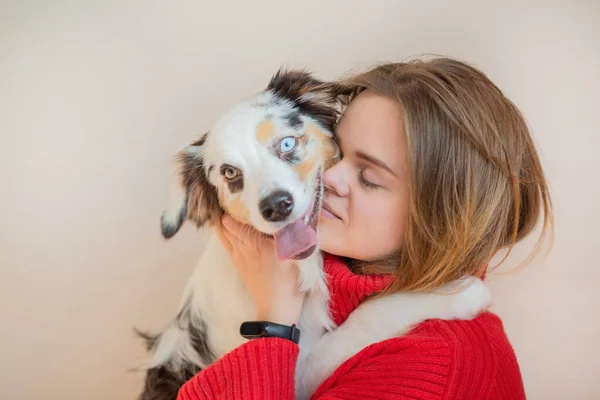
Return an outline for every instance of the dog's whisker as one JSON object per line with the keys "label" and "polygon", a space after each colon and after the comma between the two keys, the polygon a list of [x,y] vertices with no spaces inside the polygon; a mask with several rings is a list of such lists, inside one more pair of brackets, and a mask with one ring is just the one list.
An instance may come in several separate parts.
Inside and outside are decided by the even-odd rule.
{"label": "dog's whisker", "polygon": [[258,252],[260,248],[260,232],[256,232],[256,233],[254,236],[253,244],[254,250],[256,250]]}
{"label": "dog's whisker", "polygon": [[248,240],[250,237],[252,231],[252,227],[249,225],[245,225],[240,235],[241,236],[245,236],[244,239],[244,241],[248,241]]}

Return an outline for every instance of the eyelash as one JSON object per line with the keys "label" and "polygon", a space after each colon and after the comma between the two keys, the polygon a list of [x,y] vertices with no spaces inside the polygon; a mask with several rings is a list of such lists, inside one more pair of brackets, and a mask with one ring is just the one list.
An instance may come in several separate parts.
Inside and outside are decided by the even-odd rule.
{"label": "eyelash", "polygon": [[374,189],[379,188],[379,185],[377,185],[366,180],[363,175],[362,172],[364,171],[360,170],[359,173],[359,180],[360,182],[365,188],[370,189]]}
{"label": "eyelash", "polygon": [[[380,186],[366,180],[363,175],[363,169],[360,169],[358,175],[359,182],[367,189],[371,190],[375,189],[380,188]],[[343,157],[343,153],[340,148],[339,159],[341,160]]]}

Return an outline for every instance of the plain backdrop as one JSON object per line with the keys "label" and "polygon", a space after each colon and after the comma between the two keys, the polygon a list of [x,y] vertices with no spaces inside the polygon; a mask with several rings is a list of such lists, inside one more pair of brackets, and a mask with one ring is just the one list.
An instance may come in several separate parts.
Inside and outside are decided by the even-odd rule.
{"label": "plain backdrop", "polygon": [[202,249],[199,234],[190,226],[168,243],[159,236],[159,216],[166,201],[172,154],[190,139],[209,129],[221,113],[234,102],[263,88],[280,65],[307,67],[324,80],[383,61],[399,61],[421,54],[443,54],[470,62],[488,74],[522,110],[528,119],[550,182],[556,212],[556,241],[551,253],[520,272],[489,276],[495,298],[493,308],[503,319],[521,366],[529,399],[600,399],[600,247],[599,140],[600,3],[596,1],[442,1],[359,0],[247,1],[2,1],[0,7],[0,399],[134,399],[140,389],[142,374],[131,372],[145,352],[131,328],[158,329],[174,314],[183,287]]}

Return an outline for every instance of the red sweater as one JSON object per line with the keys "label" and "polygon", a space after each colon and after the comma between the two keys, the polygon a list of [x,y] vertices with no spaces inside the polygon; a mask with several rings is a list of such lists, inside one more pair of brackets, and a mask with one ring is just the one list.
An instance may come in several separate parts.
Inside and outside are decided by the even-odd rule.
{"label": "red sweater", "polygon": [[[489,311],[472,320],[464,321],[429,320],[420,324],[408,334],[368,346],[343,364],[321,384],[310,399],[525,399],[521,375],[513,349],[505,334],[501,320]],[[188,381],[180,390],[178,400],[221,399],[265,399],[282,400],[294,398],[294,374],[299,348],[289,340],[274,338],[263,338],[249,341],[232,351]],[[341,325],[364,298],[382,288],[385,278],[353,274],[340,259],[327,255],[324,264],[331,296],[330,306],[335,322]]]}

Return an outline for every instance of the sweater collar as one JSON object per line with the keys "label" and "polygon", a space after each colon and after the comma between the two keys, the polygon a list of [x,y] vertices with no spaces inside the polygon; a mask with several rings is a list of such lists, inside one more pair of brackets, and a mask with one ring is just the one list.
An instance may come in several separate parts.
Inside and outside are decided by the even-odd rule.
{"label": "sweater collar", "polygon": [[353,310],[357,308],[359,304],[369,296],[385,288],[391,282],[391,276],[381,275],[359,275],[352,272],[340,257],[325,253],[324,259],[324,270],[327,276],[327,284],[330,294],[330,310],[333,321],[339,326],[345,321]]}

